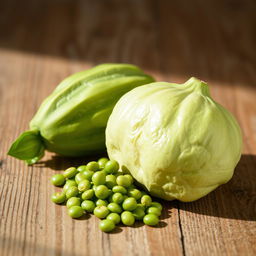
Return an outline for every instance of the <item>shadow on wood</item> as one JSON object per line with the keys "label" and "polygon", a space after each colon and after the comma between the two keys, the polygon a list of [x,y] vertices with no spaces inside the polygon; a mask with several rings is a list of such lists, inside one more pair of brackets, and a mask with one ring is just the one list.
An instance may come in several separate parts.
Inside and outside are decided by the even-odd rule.
{"label": "shadow on wood", "polygon": [[[222,185],[208,195],[194,202],[188,203],[184,203],[176,201],[168,202],[163,200],[157,199],[156,200],[161,202],[164,206],[163,213],[160,220],[164,220],[171,217],[171,208],[179,208],[183,210],[205,215],[212,216],[234,219],[251,220],[256,220],[256,211],[255,207],[256,199],[256,157],[255,155],[249,155],[243,154],[237,166],[232,179],[226,184]],[[99,156],[93,156],[81,158],[68,158],[56,155],[51,155],[51,159],[39,162],[34,166],[39,167],[48,167],[57,170],[64,170],[71,166],[78,166],[99,158]],[[106,155],[102,155],[104,158]]]}
{"label": "shadow on wood", "polygon": [[[83,254],[80,254],[74,253],[72,249],[69,251],[61,250],[55,247],[44,244],[43,245],[44,241],[29,241],[30,238],[19,238],[21,239],[10,237],[4,236],[0,236],[0,251],[1,255],[10,255],[8,251],[14,252],[14,251],[19,255],[27,255],[31,253],[31,250],[33,250],[33,255],[39,256],[52,255],[56,255],[75,256],[79,256]],[[8,247],[9,244],[12,247]]]}
{"label": "shadow on wood", "polygon": [[236,169],[233,178],[226,184],[221,186],[211,193],[205,197],[197,201],[189,203],[185,203],[179,202],[178,207],[182,210],[200,214],[204,215],[213,216],[224,218],[245,220],[252,221],[256,221],[256,155],[249,155],[243,154],[240,161]]}
{"label": "shadow on wood", "polygon": [[68,168],[72,166],[77,167],[81,165],[87,164],[90,161],[94,161],[102,157],[107,157],[107,154],[105,153],[100,154],[102,155],[93,155],[82,157],[66,157],[54,154],[48,155],[46,156],[45,160],[43,159],[37,163],[32,166],[34,166],[38,168],[43,168],[47,167],[52,169],[55,170],[59,170],[63,171]]}

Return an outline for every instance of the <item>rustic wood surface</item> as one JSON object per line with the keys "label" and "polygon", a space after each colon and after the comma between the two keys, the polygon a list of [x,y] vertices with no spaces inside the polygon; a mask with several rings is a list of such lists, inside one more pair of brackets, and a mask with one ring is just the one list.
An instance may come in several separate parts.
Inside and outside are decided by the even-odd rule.
{"label": "rustic wood surface", "polygon": [[[55,255],[117,255],[197,255],[256,255],[256,62],[256,1],[205,1],[201,0],[191,1],[149,1],[143,0],[121,1],[109,1],[97,0],[89,1],[61,0],[23,1],[7,0],[0,3],[0,130],[1,137],[0,160],[0,256]],[[69,166],[85,162],[89,159],[65,159],[48,153],[39,164],[29,167],[22,162],[5,155],[11,143],[22,131],[28,128],[28,124],[41,102],[63,78],[72,73],[105,62],[125,62],[137,64],[160,80],[183,82],[191,76],[196,76],[208,82],[213,97],[235,115],[242,127],[244,144],[242,157],[232,180],[207,196],[193,203],[165,202],[163,217],[160,227],[154,228],[138,225],[134,227],[120,227],[114,234],[106,234],[99,231],[97,219],[93,216],[80,220],[72,220],[67,214],[64,206],[57,206],[50,202],[50,195],[56,190],[49,182],[50,176]]]}

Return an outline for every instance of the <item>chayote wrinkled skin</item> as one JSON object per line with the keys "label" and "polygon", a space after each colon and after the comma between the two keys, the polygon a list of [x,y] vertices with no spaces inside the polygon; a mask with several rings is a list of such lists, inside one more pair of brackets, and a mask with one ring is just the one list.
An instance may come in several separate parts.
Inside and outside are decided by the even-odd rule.
{"label": "chayote wrinkled skin", "polygon": [[162,82],[153,83],[136,88],[125,94],[117,103],[108,121],[106,131],[106,144],[109,157],[118,161],[124,169],[128,169],[135,179],[147,188],[152,195],[168,200],[176,199],[186,202],[196,200],[204,196],[222,184],[230,180],[241,155],[242,140],[239,125],[231,114],[223,107],[211,98],[207,84],[195,78],[191,78],[185,84],[177,84]]}
{"label": "chayote wrinkled skin", "polygon": [[81,156],[104,151],[105,149],[105,129],[108,118],[111,113],[114,106],[120,97],[131,89],[155,81],[152,77],[146,74],[136,66],[128,64],[102,64],[90,69],[76,73],[62,81],[51,94],[44,100],[39,109],[31,121],[29,130],[21,134],[19,138],[12,144],[8,154],[32,164],[39,160],[43,155],[45,150],[52,151],[65,156]]}

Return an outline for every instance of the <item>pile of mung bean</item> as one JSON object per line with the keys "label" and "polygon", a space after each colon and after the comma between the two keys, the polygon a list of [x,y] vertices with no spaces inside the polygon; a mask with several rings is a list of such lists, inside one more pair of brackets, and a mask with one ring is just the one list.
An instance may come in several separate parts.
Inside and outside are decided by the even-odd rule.
{"label": "pile of mung bean", "polygon": [[133,177],[129,174],[119,171],[119,164],[114,160],[110,160],[106,158],[102,158],[97,161],[91,161],[86,165],[82,165],[76,168],[72,167],[68,168],[61,174],[56,174],[52,176],[51,181],[53,185],[63,187],[62,192],[57,192],[52,195],[51,200],[57,204],[66,204],[69,216],[73,218],[79,218],[88,213],[92,213],[101,220],[99,226],[102,231],[107,232],[114,230],[115,226],[122,222],[124,225],[131,226],[135,223],[135,220],[142,221],[147,225],[154,226],[158,224],[162,209],[162,205],[157,202],[153,202],[151,197],[144,191],[142,191],[135,187]]}

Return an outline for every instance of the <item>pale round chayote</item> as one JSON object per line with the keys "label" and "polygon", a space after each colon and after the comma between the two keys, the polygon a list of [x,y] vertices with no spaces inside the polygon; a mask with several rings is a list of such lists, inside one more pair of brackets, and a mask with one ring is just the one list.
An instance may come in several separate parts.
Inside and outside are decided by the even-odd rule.
{"label": "pale round chayote", "polygon": [[157,82],[138,87],[125,94],[116,104],[108,121],[106,131],[106,144],[109,157],[118,161],[121,167],[128,169],[135,179],[147,188],[152,195],[168,200],[176,199],[186,202],[197,200],[231,179],[235,168],[241,156],[242,138],[240,128],[234,117],[223,107],[211,98],[207,84],[195,78],[191,78],[183,84],[178,84],[163,82]]}

